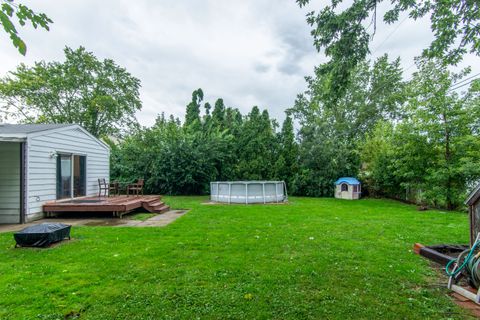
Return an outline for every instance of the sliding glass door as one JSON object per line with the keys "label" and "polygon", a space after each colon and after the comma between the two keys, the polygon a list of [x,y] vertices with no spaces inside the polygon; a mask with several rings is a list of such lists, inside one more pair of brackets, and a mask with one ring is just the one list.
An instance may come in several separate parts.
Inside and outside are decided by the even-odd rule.
{"label": "sliding glass door", "polygon": [[71,155],[58,155],[57,158],[57,199],[71,198],[71,180],[72,176],[71,171],[72,166],[71,165]]}
{"label": "sliding glass door", "polygon": [[71,155],[59,154],[57,157],[57,199],[61,199],[84,196],[86,195],[86,157],[78,155]]}
{"label": "sliding glass door", "polygon": [[86,195],[86,157],[84,156],[74,155],[73,158],[73,191],[74,197],[80,197]]}

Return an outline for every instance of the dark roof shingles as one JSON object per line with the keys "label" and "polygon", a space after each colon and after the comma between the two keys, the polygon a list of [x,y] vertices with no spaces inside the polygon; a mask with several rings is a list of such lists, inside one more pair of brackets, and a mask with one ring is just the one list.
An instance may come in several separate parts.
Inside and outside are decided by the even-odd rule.
{"label": "dark roof shingles", "polygon": [[28,134],[38,132],[71,126],[73,124],[0,124],[0,134]]}

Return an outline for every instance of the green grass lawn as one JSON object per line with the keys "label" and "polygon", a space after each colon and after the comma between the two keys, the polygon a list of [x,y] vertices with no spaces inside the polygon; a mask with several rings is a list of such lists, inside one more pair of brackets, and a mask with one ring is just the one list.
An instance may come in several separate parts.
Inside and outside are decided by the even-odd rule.
{"label": "green grass lawn", "polygon": [[468,220],[466,214],[431,211],[419,212],[412,206],[386,200],[345,201],[332,199],[292,198],[289,205],[203,205],[204,197],[165,197],[166,202],[173,208],[193,208],[190,212],[165,228],[74,227],[72,231],[73,240],[49,249],[15,249],[11,233],[0,234],[0,319],[236,319],[379,319],[460,318],[467,316],[447,297],[447,290],[431,284],[440,282],[429,263],[412,252],[412,244],[468,243]]}

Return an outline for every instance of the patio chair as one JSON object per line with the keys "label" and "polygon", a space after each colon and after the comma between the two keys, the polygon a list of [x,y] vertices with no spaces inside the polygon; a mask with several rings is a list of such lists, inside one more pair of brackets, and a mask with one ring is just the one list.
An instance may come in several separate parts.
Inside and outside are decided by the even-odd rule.
{"label": "patio chair", "polygon": [[139,180],[135,183],[131,184],[128,184],[126,192],[128,196],[131,193],[135,195],[143,194],[141,195],[143,195],[144,179],[137,179]]}
{"label": "patio chair", "polygon": [[106,179],[104,178],[99,178],[98,181],[99,188],[98,197],[101,197],[103,191],[105,198],[107,195],[108,190],[109,192],[109,187],[106,182]]}
{"label": "patio chair", "polygon": [[109,184],[109,196],[111,195],[115,196],[120,194],[120,186],[118,181],[114,181]]}

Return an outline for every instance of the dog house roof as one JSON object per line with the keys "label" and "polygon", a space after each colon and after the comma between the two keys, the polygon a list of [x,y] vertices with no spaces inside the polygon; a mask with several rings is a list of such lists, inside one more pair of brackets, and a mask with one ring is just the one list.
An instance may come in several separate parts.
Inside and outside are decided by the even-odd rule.
{"label": "dog house roof", "polygon": [[337,185],[344,183],[346,183],[350,185],[359,185],[360,183],[356,178],[350,177],[341,177],[334,183]]}

